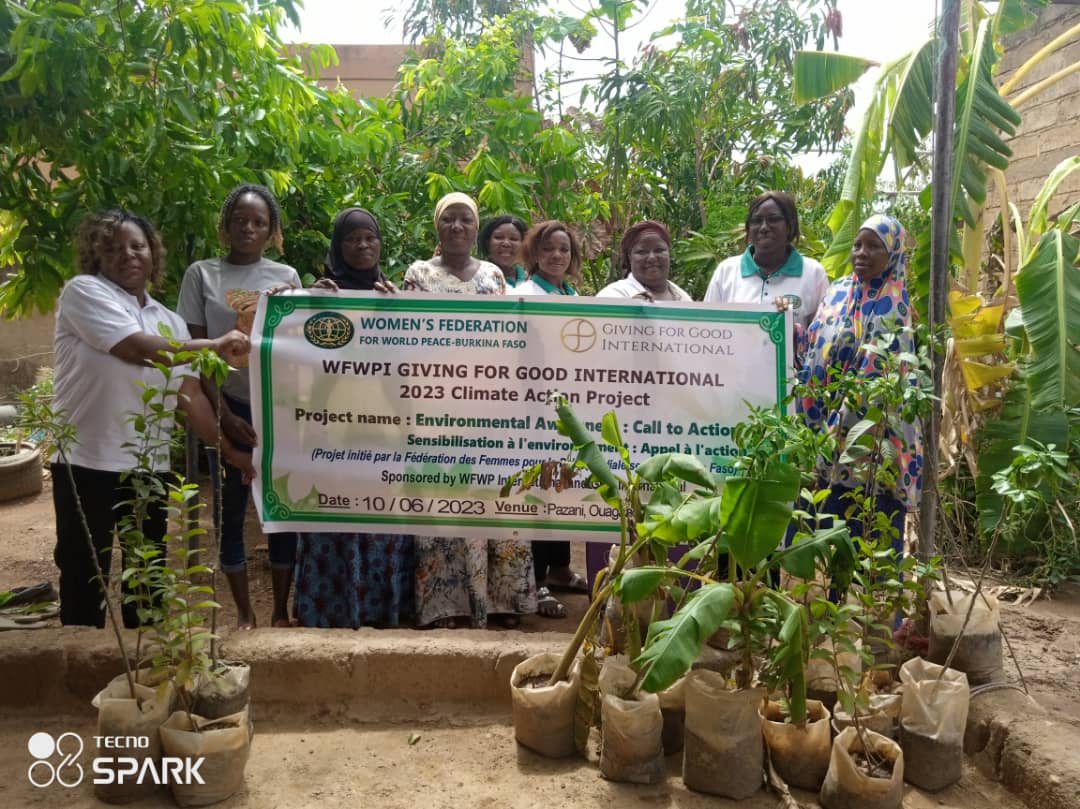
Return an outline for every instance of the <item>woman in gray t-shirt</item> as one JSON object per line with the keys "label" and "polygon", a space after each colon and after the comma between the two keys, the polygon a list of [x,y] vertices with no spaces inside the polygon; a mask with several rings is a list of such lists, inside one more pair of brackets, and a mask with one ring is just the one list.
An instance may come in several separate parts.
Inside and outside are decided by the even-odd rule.
{"label": "woman in gray t-shirt", "polygon": [[[264,258],[263,252],[269,243],[282,251],[281,211],[272,193],[262,185],[242,184],[231,190],[222,208],[219,223],[219,233],[227,255],[194,262],[187,270],[181,287],[177,309],[194,337],[217,337],[236,327],[238,313],[228,300],[240,291],[261,292],[285,286],[301,287],[300,277],[293,267]],[[253,628],[257,622],[250,600],[243,532],[250,486],[235,467],[225,464],[220,533],[220,564],[230,586],[237,609],[239,628]],[[251,425],[250,391],[247,368],[232,370],[222,389],[220,418],[223,432],[238,446],[253,447],[257,440]],[[288,598],[295,559],[296,533],[268,534],[274,603],[271,621],[273,626],[289,626]],[[210,401],[217,401],[216,392],[211,390]],[[204,386],[213,384],[204,379]]]}

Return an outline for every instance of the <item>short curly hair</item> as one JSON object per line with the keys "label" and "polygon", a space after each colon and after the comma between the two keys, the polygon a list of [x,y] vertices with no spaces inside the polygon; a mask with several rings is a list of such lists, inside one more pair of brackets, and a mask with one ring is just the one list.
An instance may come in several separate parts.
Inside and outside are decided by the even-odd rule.
{"label": "short curly hair", "polygon": [[265,186],[253,183],[242,183],[233,188],[226,197],[221,209],[218,222],[218,234],[223,245],[229,246],[228,233],[228,224],[236,205],[242,196],[249,194],[259,197],[268,207],[270,218],[270,226],[269,243],[277,249],[279,253],[283,253],[283,234],[281,210],[278,202],[272,192]]}
{"label": "short curly hair", "polygon": [[122,225],[129,222],[134,224],[141,229],[151,250],[152,260],[152,268],[149,283],[153,287],[161,281],[164,273],[166,251],[161,239],[155,228],[145,217],[122,208],[115,208],[93,213],[83,218],[78,227],[76,234],[78,269],[81,274],[98,275],[102,268],[102,257],[107,245],[111,242]]}
{"label": "short curly hair", "polygon": [[521,252],[523,266],[530,277],[537,271],[541,245],[553,234],[560,231],[566,233],[570,241],[571,247],[571,260],[567,272],[567,276],[576,283],[581,283],[580,270],[582,263],[582,253],[579,241],[573,230],[563,222],[556,220],[548,220],[535,225],[525,234],[522,245]]}

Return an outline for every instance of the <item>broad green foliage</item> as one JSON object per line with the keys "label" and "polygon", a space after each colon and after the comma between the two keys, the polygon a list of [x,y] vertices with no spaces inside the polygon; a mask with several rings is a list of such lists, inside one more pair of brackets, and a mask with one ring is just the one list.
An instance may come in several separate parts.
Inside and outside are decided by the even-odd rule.
{"label": "broad green foliage", "polygon": [[[62,3],[1,0],[0,22],[0,263],[20,267],[0,288],[0,308],[10,316],[52,306],[63,282],[75,269],[71,233],[85,212],[119,204],[144,214],[160,228],[168,250],[167,281],[156,293],[169,303],[189,262],[219,253],[215,219],[226,192],[239,181],[263,182],[279,196],[285,217],[285,259],[308,281],[320,270],[334,213],[346,204],[368,206],[382,222],[384,268],[393,277],[434,248],[431,202],[447,190],[463,190],[478,198],[483,216],[508,210],[530,219],[559,218],[574,224],[583,236],[591,271],[585,291],[607,282],[612,247],[631,218],[650,216],[669,223],[676,239],[674,274],[698,295],[717,260],[742,249],[741,224],[747,199],[767,187],[784,187],[803,199],[807,253],[819,253],[829,184],[807,180],[782,157],[790,148],[831,147],[839,141],[848,98],[790,109],[788,84],[793,53],[809,39],[824,43],[831,0],[767,4],[733,15],[721,0],[694,1],[670,51],[647,48],[629,66],[616,59],[585,97],[601,103],[598,114],[563,109],[558,80],[527,75],[522,50],[580,48],[597,35],[616,35],[645,9],[639,0],[611,0],[575,18],[534,0],[412,3],[403,19],[412,36],[432,34],[402,68],[398,87],[388,98],[355,100],[343,89],[323,90],[308,77],[336,58],[329,46],[317,46],[298,55],[282,45],[277,26],[298,13],[293,0],[253,5],[233,0]],[[553,121],[530,93],[535,89],[560,112]]]}
{"label": "broad green foliage", "polygon": [[1077,262],[1080,251],[1080,240],[1060,229],[1053,229],[1042,236],[1031,257],[1017,275],[1016,284],[1025,328],[1032,348],[1028,379],[1032,392],[1032,406],[1036,409],[1062,412],[1080,405],[1080,273]]}
{"label": "broad green foliage", "polygon": [[[960,41],[950,210],[933,212],[956,221],[949,245],[955,283],[950,321],[956,358],[945,370],[955,376],[945,383],[966,401],[954,406],[944,435],[955,436],[975,478],[975,494],[984,541],[999,522],[1004,500],[994,486],[994,475],[1006,469],[1028,441],[1067,447],[1072,469],[1080,447],[1067,439],[1069,416],[1080,402],[1080,335],[1076,327],[1080,313],[1079,243],[1070,233],[1080,208],[1077,200],[1053,223],[1046,208],[1066,176],[1080,167],[1080,156],[1066,159],[1054,169],[1033,203],[1026,229],[1021,212],[1008,199],[1006,170],[1012,153],[1004,138],[1014,133],[1022,118],[1011,103],[1047,88],[1042,82],[1021,94],[1013,92],[1016,80],[1055,52],[1044,47],[1012,73],[1014,77],[998,86],[994,74],[1003,46],[1001,37],[1032,23],[1047,0],[1011,0],[996,4],[964,3]],[[934,36],[922,47],[880,70],[872,103],[857,134],[841,199],[829,221],[834,237],[824,262],[831,273],[844,269],[853,235],[875,192],[886,155],[898,168],[897,187],[917,190],[921,208],[929,210],[931,188],[921,169],[932,124],[934,55],[940,46]],[[829,54],[803,52],[796,62],[797,85],[803,98],[828,96],[872,64]],[[994,179],[1001,196],[1002,230],[994,230],[991,250],[1001,256],[1006,277],[987,303],[978,293],[995,286],[979,276],[989,267],[996,277],[998,263],[986,255],[983,213],[989,179]],[[925,314],[929,283],[929,228],[919,233],[909,269],[909,285],[916,308]],[[1009,519],[1005,547],[1040,542],[1040,523]],[[976,459],[969,445],[973,438],[979,454]]]}
{"label": "broad green foliage", "polygon": [[[285,14],[296,17],[291,0],[252,6],[229,0],[183,3],[88,0],[81,5],[3,0],[0,17],[0,264],[20,264],[23,269],[0,288],[0,306],[10,313],[51,307],[64,279],[73,272],[72,232],[86,211],[120,205],[147,215],[161,229],[169,252],[167,298],[189,261],[217,253],[216,214],[227,190],[240,181],[260,181],[275,191],[285,206],[287,258],[308,273],[324,252],[329,220],[358,161],[379,162],[397,139],[392,125],[369,126],[348,94],[323,91],[307,78],[297,57],[284,57],[276,28]],[[324,46],[310,52],[315,63],[332,61],[334,52]]]}
{"label": "broad green foliage", "polygon": [[429,254],[436,240],[429,216],[435,200],[451,190],[465,191],[477,198],[483,213],[510,212],[535,221],[556,217],[571,222],[587,222],[607,215],[607,207],[597,192],[584,181],[598,172],[585,131],[547,121],[533,106],[530,97],[515,90],[515,83],[523,77],[519,46],[521,18],[510,18],[489,23],[473,47],[452,39],[439,44],[437,51],[426,57],[414,53],[402,67],[398,93],[407,152],[387,169],[401,190],[412,192],[410,208],[422,210],[424,226],[410,235],[419,242],[412,247],[414,256]]}
{"label": "broad green foliage", "polygon": [[[785,1],[750,5],[735,13],[726,3],[696,3],[693,15],[656,35],[677,35],[677,44],[666,51],[647,46],[630,65],[619,63],[583,96],[602,105],[600,140],[607,170],[602,182],[606,199],[611,203],[614,237],[625,225],[643,217],[666,220],[679,237],[695,236],[694,257],[677,280],[700,295],[716,262],[741,248],[741,226],[746,202],[765,188],[786,188],[805,183],[785,159],[793,151],[836,148],[844,135],[843,118],[851,102],[851,93],[841,93],[823,102],[791,106],[791,70],[796,51],[810,40],[824,41],[826,2],[798,3]],[[595,19],[618,41],[630,3],[621,3],[619,19],[598,12]]]}

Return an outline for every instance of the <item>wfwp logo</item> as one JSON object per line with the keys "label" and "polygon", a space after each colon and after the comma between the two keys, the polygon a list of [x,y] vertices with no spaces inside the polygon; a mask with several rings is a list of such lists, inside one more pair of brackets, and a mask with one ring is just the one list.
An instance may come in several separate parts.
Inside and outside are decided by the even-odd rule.
{"label": "wfwp logo", "polygon": [[[205,783],[199,771],[204,761],[203,756],[196,759],[164,756],[159,759],[149,756],[99,755],[92,758],[93,784],[100,785],[132,783],[179,784],[189,785]],[[67,788],[77,787],[84,779],[84,770],[78,760],[84,750],[83,739],[75,732],[64,732],[55,738],[47,732],[36,732],[28,740],[28,749],[34,760],[29,767],[27,775],[31,784],[39,789],[57,784]],[[92,736],[98,749],[115,750],[144,750],[149,748],[150,738],[143,736]]]}

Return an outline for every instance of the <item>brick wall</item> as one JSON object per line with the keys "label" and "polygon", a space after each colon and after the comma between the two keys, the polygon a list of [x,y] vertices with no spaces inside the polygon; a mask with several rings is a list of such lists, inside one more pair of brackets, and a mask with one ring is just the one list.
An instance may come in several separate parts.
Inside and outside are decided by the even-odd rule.
{"label": "brick wall", "polygon": [[[1075,72],[1016,108],[1023,118],[1016,135],[1009,140],[1013,155],[1006,173],[1011,201],[1015,203],[1026,221],[1031,204],[1051,171],[1065,158],[1080,154],[1080,72]],[[999,84],[1009,79],[1016,69],[1055,38],[1080,22],[1080,5],[1050,4],[1034,25],[1006,39],[1003,59],[998,71]],[[1009,94],[1010,100],[1018,93],[1062,69],[1080,61],[1080,34],[1025,76]],[[1080,199],[1080,172],[1074,172],[1059,188],[1049,207],[1050,214],[1055,214]],[[988,202],[988,214],[994,215],[1001,204],[992,184]]]}

